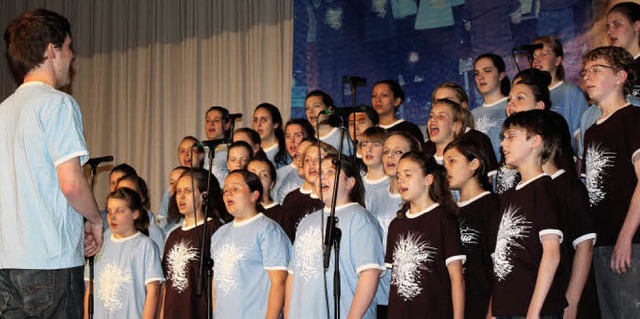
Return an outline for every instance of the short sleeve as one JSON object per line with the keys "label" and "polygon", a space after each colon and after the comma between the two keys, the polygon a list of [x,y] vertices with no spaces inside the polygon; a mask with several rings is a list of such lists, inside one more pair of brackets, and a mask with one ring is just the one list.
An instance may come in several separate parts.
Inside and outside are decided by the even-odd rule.
{"label": "short sleeve", "polygon": [[537,189],[537,193],[535,197],[535,201],[536,213],[530,216],[534,218],[533,224],[538,226],[540,237],[547,234],[557,234],[560,238],[560,243],[562,243],[563,237],[563,233],[560,228],[559,219],[560,214],[559,209],[559,200],[556,195],[552,190],[552,185],[549,177],[541,177],[550,180],[544,183]]}
{"label": "short sleeve", "polygon": [[353,219],[352,231],[353,237],[349,240],[354,258],[354,265],[356,273],[360,274],[363,270],[375,268],[376,269],[385,270],[383,261],[384,255],[382,243],[382,235],[379,225],[372,215],[364,211],[357,212]]}
{"label": "short sleeve", "polygon": [[144,266],[145,272],[143,277],[145,285],[149,284],[150,282],[157,281],[163,282],[165,279],[163,271],[158,247],[150,241],[146,241],[146,248],[144,252]]}
{"label": "short sleeve", "polygon": [[460,238],[460,234],[458,225],[452,214],[446,212],[442,212],[443,216],[441,224],[443,240],[445,265],[447,265],[451,262],[457,260],[461,260],[463,264],[467,257],[464,255]]}
{"label": "short sleeve", "polygon": [[88,160],[88,149],[84,138],[81,114],[77,103],[70,96],[66,95],[58,101],[59,105],[53,105],[45,109],[49,112],[44,112],[40,118],[46,140],[46,144],[48,151],[55,166],[75,157],[79,157],[82,165]]}
{"label": "short sleeve", "polygon": [[260,244],[263,257],[263,265],[265,270],[287,270],[291,259],[291,243],[281,227],[269,219],[269,222],[262,237],[262,241]]}
{"label": "short sleeve", "polygon": [[566,199],[571,208],[569,213],[571,213],[567,223],[567,232],[565,235],[565,240],[569,240],[574,248],[580,243],[585,240],[595,239],[596,237],[593,221],[589,213],[589,200],[587,191],[584,185],[576,177],[574,181],[571,181],[573,185],[571,195],[572,198]]}
{"label": "short sleeve", "polygon": [[394,246],[397,236],[397,228],[398,220],[394,219],[389,225],[387,238],[385,254],[384,261],[387,268],[392,268],[393,260],[393,256]]}

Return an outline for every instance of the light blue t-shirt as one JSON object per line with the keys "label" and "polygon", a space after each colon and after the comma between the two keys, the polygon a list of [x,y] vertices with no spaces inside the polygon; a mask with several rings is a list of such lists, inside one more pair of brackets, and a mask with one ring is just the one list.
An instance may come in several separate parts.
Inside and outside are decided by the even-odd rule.
{"label": "light blue t-shirt", "polygon": [[167,224],[168,210],[169,203],[171,196],[170,191],[170,187],[167,187],[164,192],[160,206],[156,216],[156,223],[162,230],[165,235],[169,232],[166,228]]}
{"label": "light blue t-shirt", "polygon": [[250,219],[240,222],[234,222],[224,225],[213,234],[211,240],[211,255],[214,261],[214,287],[216,302],[216,307],[213,315],[217,318],[264,318],[266,314],[271,283],[268,277],[268,271],[278,270],[286,271],[290,260],[291,244],[288,238],[280,226],[274,221],[260,213]]}
{"label": "light blue t-shirt", "polygon": [[377,181],[369,181],[366,176],[363,180],[365,190],[365,206],[377,220],[383,232],[383,248],[386,248],[386,242],[388,227],[391,222],[396,216],[402,205],[402,199],[400,194],[393,194],[389,191],[390,183],[388,177]]}
{"label": "light blue t-shirt", "polygon": [[[389,190],[389,182],[388,178],[381,181],[371,182],[365,177],[363,180],[365,187],[365,203],[371,213],[377,220],[382,230],[383,236],[383,249],[386,253],[386,246],[388,234],[388,229],[391,222],[397,216],[397,212],[401,209],[403,201],[400,194],[392,194]],[[380,278],[379,286],[376,292],[376,299],[380,305],[388,305],[388,303],[391,277],[389,273]]]}
{"label": "light blue t-shirt", "polygon": [[[228,170],[226,166],[228,152],[226,144],[224,144],[217,147],[214,154],[213,165],[210,172],[215,176],[221,186],[224,184],[224,180],[228,174]],[[204,167],[202,168],[209,170],[210,163],[209,154],[209,149],[205,146],[205,152]]]}
{"label": "light blue t-shirt", "polygon": [[[339,257],[341,290],[340,307],[341,318],[346,318],[352,303],[360,273],[368,269],[379,269],[384,271],[382,237],[380,228],[374,217],[363,207],[354,202],[337,207],[335,213],[339,220],[338,225],[342,232]],[[329,209],[317,211],[303,218],[297,229],[289,271],[293,278],[292,292],[289,305],[289,318],[326,318],[327,312],[324,295],[323,262],[323,249],[322,234],[325,230],[321,228],[320,218],[326,219],[329,215]],[[330,308],[330,318],[333,318],[333,284],[334,262],[335,254],[332,252],[327,273],[327,284]],[[363,318],[376,318],[376,301],[374,298]]]}
{"label": "light blue t-shirt", "polygon": [[[332,129],[329,133],[325,135],[320,137],[320,140],[336,148],[336,150],[339,150],[340,140],[340,129],[336,127]],[[353,154],[353,146],[349,138],[347,130],[344,135],[342,142],[342,154],[349,156]]]}
{"label": "light blue t-shirt", "polygon": [[587,129],[591,127],[597,120],[602,114],[601,109],[596,105],[592,105],[584,111],[581,117],[580,126],[577,149],[577,154],[578,158],[582,159],[584,152],[584,139]]}
{"label": "light blue t-shirt", "polygon": [[[155,244],[146,236],[139,232],[131,236],[119,239],[114,237],[109,229],[105,234],[105,240],[100,252],[96,255],[94,263],[94,318],[142,318],[146,296],[146,285],[154,281],[164,282],[164,276],[161,265],[159,252]],[[88,264],[85,268],[85,281],[89,281],[89,269]]]}
{"label": "light blue t-shirt", "polygon": [[279,150],[279,146],[277,143],[266,149],[263,149],[264,152],[269,160],[270,161],[276,165],[275,162],[275,157]]}
{"label": "light blue t-shirt", "polygon": [[273,200],[278,202],[278,203],[282,204],[286,195],[295,190],[300,188],[304,184],[304,180],[298,175],[296,164],[292,163],[277,170],[277,178],[276,183],[272,191],[272,196]]}
{"label": "light blue t-shirt", "polygon": [[496,158],[500,159],[500,146],[503,122],[506,118],[506,111],[507,99],[506,97],[489,105],[482,105],[471,110],[471,112],[475,120],[475,129],[485,134],[490,138]]}
{"label": "light blue t-shirt", "polygon": [[88,151],[84,137],[80,108],[76,101],[69,95],[41,82],[29,82],[22,85],[0,105],[0,172],[0,269],[59,269],[81,266],[84,262],[83,233],[83,217],[73,209],[60,189],[56,166],[74,158],[79,158],[82,165],[88,160]]}
{"label": "light blue t-shirt", "polygon": [[[154,243],[158,248],[159,251],[164,251],[164,249],[165,235],[162,229],[158,226],[156,224],[154,220],[150,218],[150,223],[148,227],[149,237]],[[152,215],[151,211],[149,214]]]}
{"label": "light blue t-shirt", "polygon": [[[570,131],[572,137],[576,136],[579,132],[581,116],[588,106],[588,103],[582,90],[578,86],[561,81],[551,88],[550,89],[550,96],[552,103],[551,110],[556,112],[562,115],[568,123]],[[572,144],[576,149],[575,138],[572,138]]]}

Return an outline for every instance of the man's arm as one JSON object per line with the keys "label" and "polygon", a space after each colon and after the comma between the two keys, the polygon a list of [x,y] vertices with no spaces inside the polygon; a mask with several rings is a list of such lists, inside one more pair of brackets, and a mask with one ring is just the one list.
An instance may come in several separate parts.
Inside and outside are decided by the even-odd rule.
{"label": "man's arm", "polygon": [[102,244],[103,223],[94,197],[92,191],[84,177],[78,156],[59,164],[56,168],[61,191],[75,210],[87,219],[85,226],[85,256],[93,256],[99,251]]}

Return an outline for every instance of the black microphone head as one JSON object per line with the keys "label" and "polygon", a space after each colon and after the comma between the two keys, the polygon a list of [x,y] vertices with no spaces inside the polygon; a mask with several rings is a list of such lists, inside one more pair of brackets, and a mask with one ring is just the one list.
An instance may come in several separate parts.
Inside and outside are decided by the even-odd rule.
{"label": "black microphone head", "polygon": [[242,113],[230,113],[229,116],[228,116],[230,120],[234,121],[238,119],[242,119],[243,115]]}
{"label": "black microphone head", "polygon": [[114,158],[113,156],[105,156],[96,158],[91,158],[85,163],[87,164],[93,167],[94,167],[104,162],[111,162],[115,159]]}
{"label": "black microphone head", "polygon": [[345,84],[349,84],[353,86],[365,86],[367,85],[367,81],[366,78],[361,77],[357,76],[348,75],[344,76],[343,77],[343,83]]}

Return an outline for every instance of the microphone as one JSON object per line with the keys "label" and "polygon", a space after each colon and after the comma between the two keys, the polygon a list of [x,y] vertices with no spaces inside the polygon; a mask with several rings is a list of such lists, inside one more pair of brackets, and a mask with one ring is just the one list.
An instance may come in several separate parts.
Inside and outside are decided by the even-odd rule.
{"label": "microphone", "polygon": [[355,107],[340,107],[328,108],[320,112],[319,114],[330,115],[344,116],[348,115],[352,113],[365,112],[368,107],[363,104]]}
{"label": "microphone", "polygon": [[100,164],[104,162],[111,162],[115,159],[114,158],[113,156],[105,156],[96,158],[91,158],[85,163],[92,167],[96,167]]}
{"label": "microphone", "polygon": [[536,43],[538,44],[524,44],[517,46],[512,49],[513,53],[516,54],[523,51],[530,52],[528,53],[533,54],[534,50],[541,49],[545,46],[541,43]]}
{"label": "microphone", "polygon": [[242,113],[230,113],[228,116],[230,121],[234,122],[239,119],[242,119],[243,115]]}
{"label": "microphone", "polygon": [[357,113],[366,112],[368,106],[364,105],[360,105],[355,107],[344,107],[330,108],[323,110],[320,114],[329,114],[329,120],[328,118],[329,123],[333,126],[337,126],[348,121],[349,116],[353,113]]}
{"label": "microphone", "polygon": [[343,76],[343,84],[350,84],[350,85],[355,87],[360,86],[366,86],[367,82],[366,78],[361,77],[357,76],[345,75],[347,76]]}

